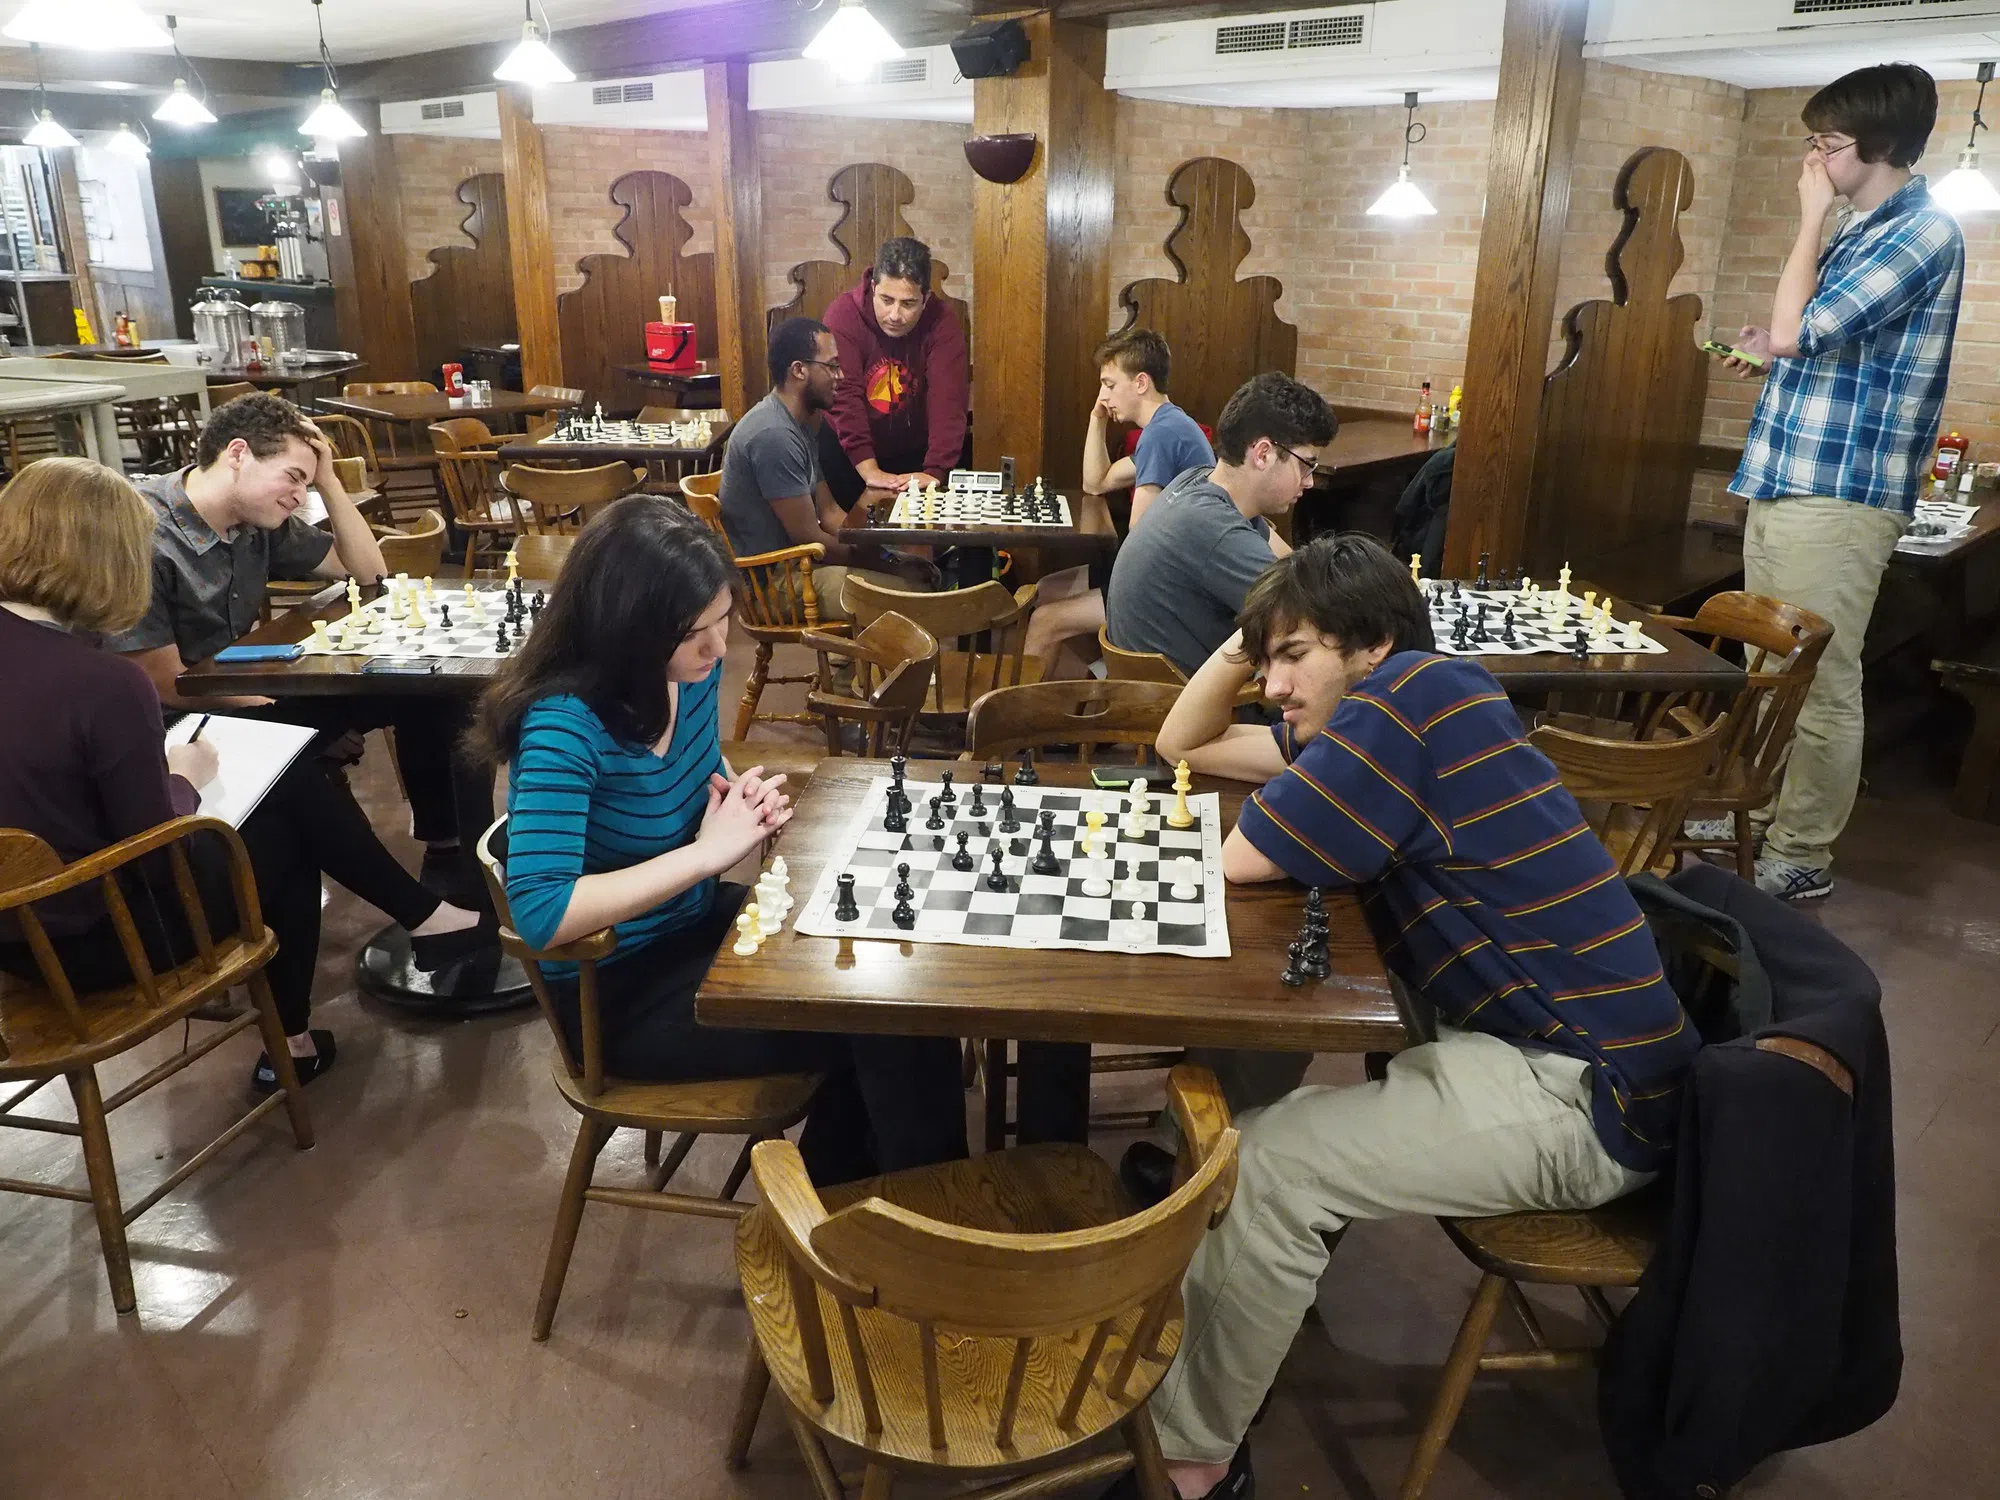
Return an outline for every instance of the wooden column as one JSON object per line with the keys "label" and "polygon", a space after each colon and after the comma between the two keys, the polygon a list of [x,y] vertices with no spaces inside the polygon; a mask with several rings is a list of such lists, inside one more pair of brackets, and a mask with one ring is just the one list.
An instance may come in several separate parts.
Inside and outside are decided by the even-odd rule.
{"label": "wooden column", "polygon": [[523,85],[502,85],[498,96],[517,337],[520,345],[523,390],[542,384],[565,385],[556,302],[555,268],[542,133],[533,121],[531,96]]}
{"label": "wooden column", "polygon": [[367,361],[366,380],[381,381],[428,378],[416,368],[415,335],[410,299],[400,187],[391,140],[380,132],[379,106],[372,100],[352,99],[346,105],[369,134],[340,142],[340,184],[321,189],[327,220],[327,247],[335,297],[335,315],[341,343]]}
{"label": "wooden column", "polygon": [[1450,575],[1471,577],[1479,553],[1490,553],[1493,566],[1509,570],[1521,562],[1529,521],[1528,512],[1583,81],[1582,51],[1588,0],[1506,0],[1499,88],[1489,149],[1489,173],[1467,353],[1464,423],[1458,445],[1444,566]]}
{"label": "wooden column", "polygon": [[[89,263],[87,227],[81,201],[76,148],[59,148],[48,152],[54,171],[58,243],[64,258],[65,267],[71,277],[71,297],[74,307],[85,310],[99,342],[111,343],[113,330],[107,326]],[[69,343],[77,341],[73,317],[55,340],[49,339],[49,330],[36,330],[40,341]]]}
{"label": "wooden column", "polygon": [[1012,77],[975,80],[975,135],[1032,132],[1039,143],[1028,173],[1014,184],[974,183],[973,380],[975,464],[996,469],[1003,456],[1012,457],[1023,482],[1044,475],[1051,486],[1074,490],[1080,479],[1081,447],[1096,389],[1097,372],[1089,361],[1109,318],[1109,252],[1113,199],[1113,96],[1103,88],[1105,33],[1101,25],[1055,20],[1045,11],[1021,17],[1031,46],[1029,58]]}
{"label": "wooden column", "polygon": [[760,168],[755,123],[748,106],[748,62],[739,58],[705,64],[707,134],[714,212],[717,349],[721,367],[721,403],[730,416],[740,417],[768,390]]}

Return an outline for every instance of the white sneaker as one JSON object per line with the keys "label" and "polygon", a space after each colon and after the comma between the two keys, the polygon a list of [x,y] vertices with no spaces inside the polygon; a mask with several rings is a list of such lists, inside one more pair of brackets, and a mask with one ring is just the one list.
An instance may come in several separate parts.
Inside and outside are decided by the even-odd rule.
{"label": "white sneaker", "polygon": [[1683,823],[1682,838],[1706,844],[1713,843],[1733,843],[1735,836],[1734,820],[1730,817],[1700,819],[1690,818]]}
{"label": "white sneaker", "polygon": [[1829,872],[1769,856],[1756,860],[1756,885],[1761,890],[1780,899],[1794,901],[1820,898],[1830,894],[1833,886]]}

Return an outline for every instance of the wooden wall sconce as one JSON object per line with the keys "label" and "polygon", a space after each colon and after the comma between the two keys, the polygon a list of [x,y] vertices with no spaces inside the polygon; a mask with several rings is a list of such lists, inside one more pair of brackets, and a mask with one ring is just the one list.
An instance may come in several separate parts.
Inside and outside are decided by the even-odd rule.
{"label": "wooden wall sconce", "polygon": [[964,142],[964,151],[969,164],[979,177],[994,184],[1007,185],[1019,181],[1028,171],[1035,157],[1036,137],[1032,132],[971,137]]}

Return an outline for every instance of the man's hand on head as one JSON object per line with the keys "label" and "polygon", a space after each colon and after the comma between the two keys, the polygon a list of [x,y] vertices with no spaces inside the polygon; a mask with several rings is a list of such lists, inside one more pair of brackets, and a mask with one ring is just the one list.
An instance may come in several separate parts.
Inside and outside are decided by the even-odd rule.
{"label": "man's hand on head", "polygon": [[324,486],[330,481],[337,484],[337,472],[333,467],[336,456],[330,441],[313,422],[308,419],[302,423],[310,435],[306,440],[315,453],[316,465],[313,484],[324,492]]}

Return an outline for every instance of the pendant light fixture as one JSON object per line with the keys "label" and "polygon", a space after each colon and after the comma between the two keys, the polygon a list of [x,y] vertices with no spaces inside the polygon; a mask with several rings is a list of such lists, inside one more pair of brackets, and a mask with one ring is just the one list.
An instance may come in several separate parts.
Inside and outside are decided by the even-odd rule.
{"label": "pendant light fixture", "polygon": [[78,146],[77,138],[55,120],[47,104],[45,84],[42,71],[40,43],[31,43],[30,48],[36,67],[35,108],[34,122],[22,138],[25,145],[42,148],[65,148]]}
{"label": "pendant light fixture", "polygon": [[323,0],[312,0],[319,36],[319,54],[326,82],[320,93],[320,103],[299,127],[301,134],[323,139],[345,139],[363,137],[368,133],[339,102],[337,73],[324,35],[323,14]]}
{"label": "pendant light fixture", "polygon": [[130,124],[122,122],[104,149],[135,161],[144,160],[150,156],[149,137],[135,132]]}
{"label": "pendant light fixture", "polygon": [[1410,179],[1410,147],[1426,138],[1427,127],[1413,120],[1419,97],[1418,91],[1407,91],[1404,96],[1406,113],[1403,157],[1397,178],[1367,209],[1367,215],[1397,218],[1407,218],[1434,215],[1437,211],[1427,196]]}
{"label": "pendant light fixture", "polygon": [[2000,210],[2000,192],[1979,166],[1977,131],[1987,127],[1982,115],[1984,91],[1995,73],[1995,62],[1987,61],[1979,64],[1977,78],[1980,86],[1966,149],[1961,153],[1958,167],[1930,187],[1931,198],[1941,207],[1957,218],[1967,214]]}
{"label": "pendant light fixture", "polygon": [[828,64],[838,77],[847,82],[863,82],[882,63],[905,56],[905,51],[860,0],[840,0],[839,8],[802,51],[805,58]]}
{"label": "pendant light fixture", "polygon": [[519,83],[534,87],[574,81],[575,75],[549,47],[533,16],[533,0],[524,0],[524,19],[521,41],[495,70],[493,76],[496,80]]}
{"label": "pendant light fixture", "polygon": [[[205,83],[198,69],[180,50],[177,37],[177,18],[170,14],[165,19],[173,47],[177,72],[172,91],[153,113],[153,119],[185,128],[214,123],[217,118],[207,105]],[[186,81],[188,74],[193,76],[201,93],[190,92]]]}
{"label": "pendant light fixture", "polygon": [[135,0],[29,0],[0,32],[13,40],[83,50],[116,51],[167,47],[172,38],[156,18],[141,11]]}

